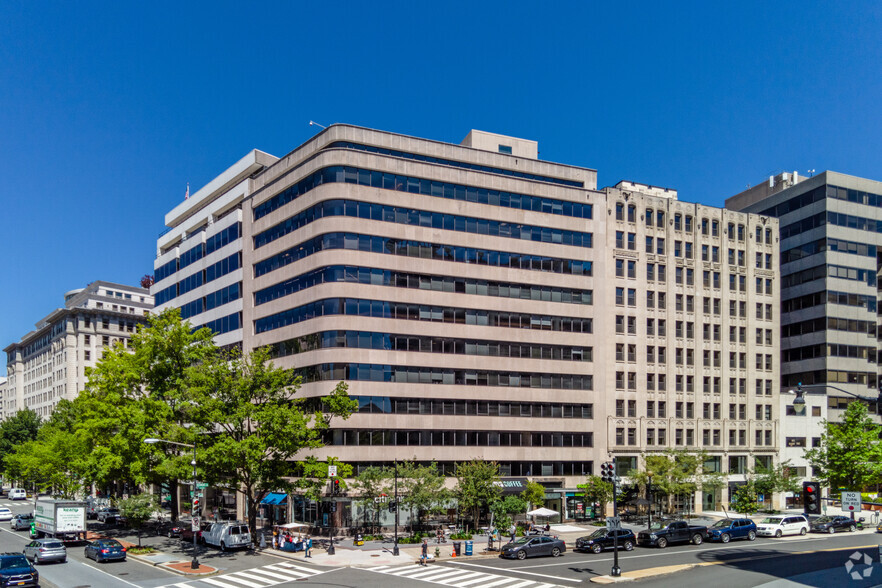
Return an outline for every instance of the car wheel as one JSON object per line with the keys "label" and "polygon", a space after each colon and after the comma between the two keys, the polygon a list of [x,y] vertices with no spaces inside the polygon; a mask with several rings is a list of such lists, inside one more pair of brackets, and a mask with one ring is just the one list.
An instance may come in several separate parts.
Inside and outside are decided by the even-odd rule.
{"label": "car wheel", "polygon": [[657,542],[657,546],[662,549],[666,548],[668,541],[664,538],[659,538]]}
{"label": "car wheel", "polygon": [[699,534],[695,534],[692,538],[692,542],[694,545],[698,545],[702,544],[703,540],[703,537]]}
{"label": "car wheel", "polygon": [[560,548],[558,547],[554,547],[552,550],[551,555],[554,557],[559,557],[561,554]]}
{"label": "car wheel", "polygon": [[[779,528],[775,533],[775,537],[778,538],[782,537],[782,532]],[[803,529],[803,535],[804,533],[804,527]]]}
{"label": "car wheel", "polygon": [[630,541],[625,541],[623,547],[625,551],[632,551],[634,547],[632,542]]}
{"label": "car wheel", "polygon": [[595,544],[591,546],[591,551],[596,554],[597,554],[601,553],[602,549],[601,545],[597,544]]}
{"label": "car wheel", "polygon": [[517,552],[517,557],[519,560],[523,560],[526,559],[527,555],[525,550],[521,550]]}
{"label": "car wheel", "polygon": [[749,541],[754,541],[756,538],[756,532],[752,530],[750,532],[749,530],[748,537],[747,535]]}
{"label": "car wheel", "polygon": [[804,536],[805,534],[806,536],[807,531],[806,527],[802,527],[800,531],[800,535]]}
{"label": "car wheel", "polygon": [[727,533],[723,533],[720,537],[720,539],[722,543],[726,543],[730,542],[731,536]]}

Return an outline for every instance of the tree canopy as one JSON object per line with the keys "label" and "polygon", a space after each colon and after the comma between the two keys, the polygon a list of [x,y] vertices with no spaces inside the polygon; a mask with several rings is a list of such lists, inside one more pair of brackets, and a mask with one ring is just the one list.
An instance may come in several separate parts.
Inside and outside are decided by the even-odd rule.
{"label": "tree canopy", "polygon": [[823,421],[824,431],[821,436],[820,447],[805,451],[805,456],[811,465],[817,478],[832,489],[860,490],[870,485],[882,482],[882,443],[880,437],[882,426],[875,423],[868,413],[865,403],[856,401],[849,404],[840,422]]}

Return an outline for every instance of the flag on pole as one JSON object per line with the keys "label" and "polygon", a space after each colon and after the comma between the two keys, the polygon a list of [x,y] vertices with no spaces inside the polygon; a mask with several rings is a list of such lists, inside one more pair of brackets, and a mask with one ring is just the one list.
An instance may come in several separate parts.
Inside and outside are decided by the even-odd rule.
{"label": "flag on pole", "polygon": [[187,187],[185,195],[185,200],[189,198],[189,183],[187,183]]}

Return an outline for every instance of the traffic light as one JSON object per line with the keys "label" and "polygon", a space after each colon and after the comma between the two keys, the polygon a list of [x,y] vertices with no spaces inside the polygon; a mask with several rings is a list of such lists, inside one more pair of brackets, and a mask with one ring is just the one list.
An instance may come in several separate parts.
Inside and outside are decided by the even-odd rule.
{"label": "traffic light", "polygon": [[821,514],[820,495],[821,493],[820,484],[817,482],[808,481],[803,483],[803,496],[804,512],[807,514],[812,514],[816,515]]}
{"label": "traffic light", "polygon": [[389,504],[388,510],[390,513],[394,513],[395,512],[397,507],[397,503],[395,501],[391,501]]}
{"label": "traffic light", "polygon": [[613,462],[603,462],[600,467],[601,472],[600,476],[603,481],[612,483],[615,482],[615,468]]}
{"label": "traffic light", "polygon": [[193,501],[193,510],[195,513],[198,509],[200,505],[200,499],[198,498],[194,498]]}
{"label": "traffic light", "polygon": [[340,480],[336,478],[335,477],[332,483],[332,494],[336,496],[340,494]]}

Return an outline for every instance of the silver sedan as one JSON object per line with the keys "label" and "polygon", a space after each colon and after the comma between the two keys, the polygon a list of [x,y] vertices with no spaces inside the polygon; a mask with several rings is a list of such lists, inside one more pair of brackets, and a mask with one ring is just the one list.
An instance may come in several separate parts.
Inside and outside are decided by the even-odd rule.
{"label": "silver sedan", "polygon": [[29,560],[37,564],[48,562],[58,561],[63,563],[66,562],[67,556],[66,548],[62,542],[57,539],[44,539],[35,539],[27,544],[23,551],[24,556]]}

